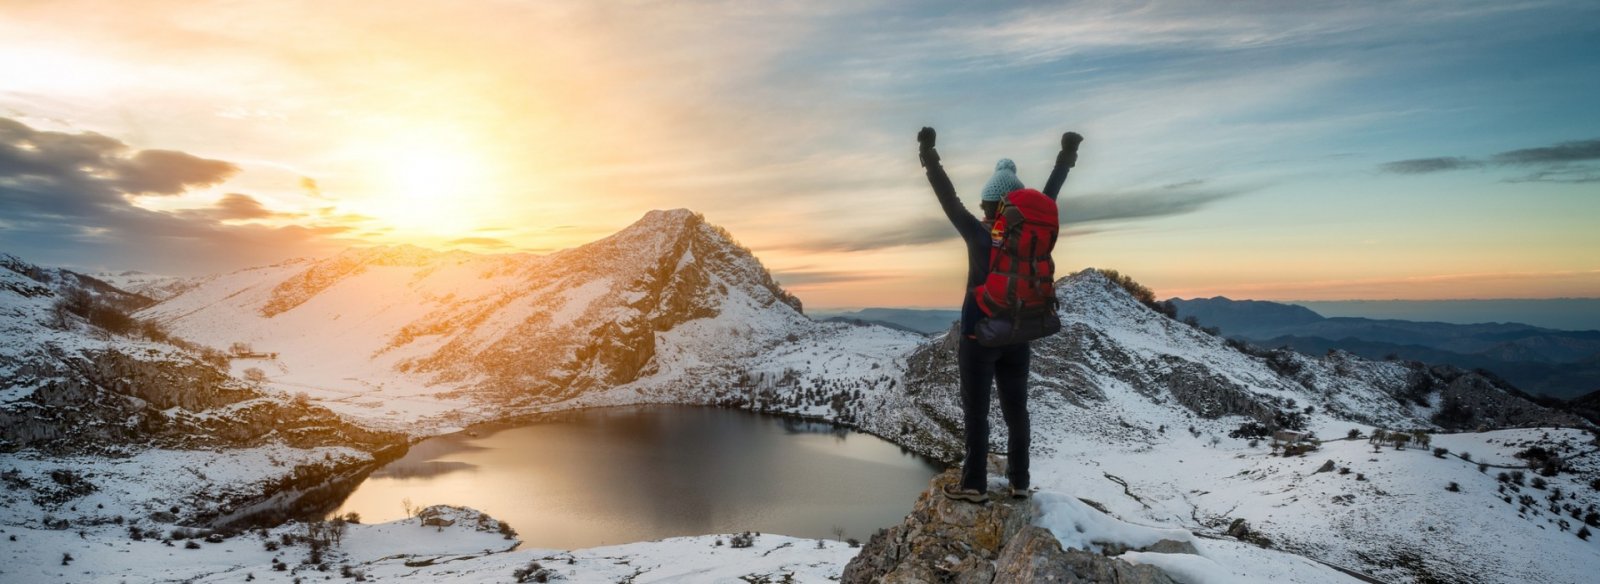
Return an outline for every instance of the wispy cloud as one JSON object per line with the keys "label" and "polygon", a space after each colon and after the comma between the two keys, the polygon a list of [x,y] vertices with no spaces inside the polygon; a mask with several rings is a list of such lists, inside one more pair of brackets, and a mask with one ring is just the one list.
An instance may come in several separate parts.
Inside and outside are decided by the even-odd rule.
{"label": "wispy cloud", "polygon": [[463,237],[450,240],[446,242],[447,245],[456,246],[463,246],[478,247],[492,249],[502,249],[512,247],[512,244],[504,240],[490,237]]}
{"label": "wispy cloud", "polygon": [[1158,218],[1197,212],[1217,202],[1239,196],[1248,192],[1242,189],[1203,189],[1204,181],[1192,180],[1149,190],[1063,196],[1059,202],[1063,224],[1072,226]]}
{"label": "wispy cloud", "polygon": [[1460,157],[1446,157],[1415,159],[1390,162],[1379,165],[1379,171],[1396,174],[1424,174],[1485,167],[1491,165],[1505,167],[1534,167],[1533,172],[1510,179],[1506,182],[1600,183],[1600,166],[1591,162],[1600,160],[1600,139],[1558,142],[1550,146],[1519,149],[1499,153],[1482,160]]}
{"label": "wispy cloud", "polygon": [[811,252],[844,251],[862,251],[934,243],[955,239],[958,235],[953,226],[945,219],[918,218],[885,228],[871,229],[861,229],[849,234],[799,239],[771,246],[774,249],[781,249]]}
{"label": "wispy cloud", "polygon": [[[1063,194],[1058,200],[1062,229],[1079,236],[1105,231],[1106,227],[1084,227],[1088,225],[1105,225],[1196,213],[1215,203],[1246,194],[1248,189],[1204,188],[1207,182],[1196,179],[1150,189],[1075,195]],[[892,223],[887,228],[857,229],[847,234],[823,236],[795,240],[771,247],[813,252],[836,251],[861,251],[936,243],[956,239],[958,234],[948,220],[942,217],[919,217]]]}
{"label": "wispy cloud", "polygon": [[1484,167],[1484,162],[1460,157],[1437,157],[1394,161],[1381,164],[1380,169],[1384,172],[1398,174],[1423,174],[1454,170]]}
{"label": "wispy cloud", "polygon": [[1267,3],[1263,6],[1230,10],[1211,3],[1186,1],[1151,1],[1134,3],[1110,0],[1092,0],[1043,6],[1030,5],[994,14],[986,14],[973,25],[974,15],[963,15],[967,22],[952,24],[948,36],[958,39],[969,54],[1001,56],[1014,63],[1053,60],[1080,53],[1172,50],[1191,52],[1227,52],[1253,49],[1316,46],[1365,46],[1426,35],[1429,31],[1449,30],[1456,22],[1530,10],[1542,6],[1542,2],[1498,2],[1490,1],[1428,2],[1414,10],[1398,10],[1386,3]]}
{"label": "wispy cloud", "polygon": [[1494,155],[1492,161],[1501,164],[1529,165],[1567,163],[1596,160],[1600,160],[1600,139],[1563,142],[1551,146],[1514,150]]}
{"label": "wispy cloud", "polygon": [[831,270],[793,269],[791,270],[775,270],[774,276],[783,286],[793,288],[831,284],[873,281],[888,279],[895,276],[878,272]]}
{"label": "wispy cloud", "polygon": [[1589,165],[1587,166],[1568,166],[1554,167],[1536,171],[1523,175],[1507,179],[1505,182],[1514,183],[1533,182],[1579,184],[1600,182],[1600,169],[1595,166]]}

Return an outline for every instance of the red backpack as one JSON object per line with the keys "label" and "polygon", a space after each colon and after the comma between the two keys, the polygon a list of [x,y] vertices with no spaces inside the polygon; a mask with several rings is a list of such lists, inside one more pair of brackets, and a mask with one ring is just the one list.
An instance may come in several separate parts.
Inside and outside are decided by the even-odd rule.
{"label": "red backpack", "polygon": [[990,272],[985,282],[972,290],[977,304],[986,316],[975,326],[978,343],[985,346],[1003,346],[1037,339],[1057,333],[1061,328],[1053,285],[1054,264],[1051,255],[1059,233],[1058,207],[1054,201],[1034,189],[1019,189],[1007,194],[1002,201],[991,230]]}

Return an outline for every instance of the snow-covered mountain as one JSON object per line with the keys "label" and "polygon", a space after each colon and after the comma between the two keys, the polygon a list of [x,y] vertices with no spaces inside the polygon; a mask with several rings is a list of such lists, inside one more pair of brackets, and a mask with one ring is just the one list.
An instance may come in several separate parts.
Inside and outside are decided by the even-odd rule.
{"label": "snow-covered mountain", "polygon": [[14,293],[21,295],[24,288],[43,288],[60,297],[77,293],[120,310],[133,311],[153,304],[155,299],[127,288],[117,286],[104,279],[61,268],[35,265],[9,253],[0,253],[0,271],[11,272],[10,282],[5,285]]}
{"label": "snow-covered mountain", "polygon": [[[805,362],[814,363],[820,377],[865,381],[895,377],[889,369],[870,377],[856,368],[879,369],[921,339],[913,334],[805,319],[797,299],[780,288],[752,254],[695,212],[655,210],[619,233],[587,245],[547,255],[479,255],[401,247],[354,249],[328,259],[294,261],[209,278],[183,293],[138,313],[170,328],[175,335],[221,350],[242,342],[264,358],[235,365],[263,368],[273,388],[305,393],[357,420],[425,433],[538,408],[574,398],[648,402],[749,403],[763,399],[762,387],[792,381]],[[825,406],[841,387],[824,396],[817,386],[812,403]]]}
{"label": "snow-covered mountain", "polygon": [[310,444],[381,445],[394,440],[344,422],[325,410],[279,400],[224,372],[221,356],[173,338],[160,329],[118,314],[122,310],[150,302],[89,277],[65,270],[34,266],[9,255],[0,262],[0,327],[5,339],[0,349],[0,446],[8,450],[39,449],[57,453],[116,452],[151,446],[174,447],[241,446],[279,439],[297,446]]}
{"label": "snow-covered mountain", "polygon": [[[287,488],[321,483],[371,467],[380,460],[404,453],[403,437],[348,423],[324,408],[265,393],[246,381],[229,376],[216,355],[167,337],[163,331],[129,319],[121,310],[150,302],[82,274],[32,265],[12,256],[0,256],[0,450],[4,463],[6,521],[55,528],[72,523],[106,521],[119,514],[161,512],[167,521],[226,521],[257,510]],[[187,472],[183,481],[151,480],[150,473]],[[84,496],[97,500],[96,512],[74,513]],[[242,472],[236,465],[253,457],[272,461]],[[211,478],[201,469],[214,463],[233,469]]]}
{"label": "snow-covered mountain", "polygon": [[153,274],[132,270],[116,272],[102,272],[92,275],[96,278],[121,290],[148,298],[156,302],[168,299],[194,286],[204,279]]}
{"label": "snow-covered mountain", "polygon": [[[750,252],[694,212],[657,210],[610,238],[548,255],[481,255],[406,247],[354,249],[330,258],[297,260],[189,281],[191,287],[136,314],[202,349],[115,336],[118,346],[160,345],[184,355],[231,353],[230,375],[214,371],[221,387],[242,386],[282,402],[298,395],[361,426],[425,436],[478,422],[552,410],[643,403],[720,405],[825,418],[871,432],[933,457],[952,461],[959,453],[960,419],[953,334],[933,339],[884,327],[810,320]],[[1589,425],[1575,417],[1527,402],[1492,379],[1454,368],[1365,360],[1341,352],[1318,358],[1229,342],[1156,313],[1098,270],[1087,270],[1058,282],[1065,331],[1035,345],[1031,391],[1036,485],[1061,497],[1089,499],[1121,521],[1264,544],[1343,568],[1401,582],[1583,581],[1571,567],[1596,565],[1596,546],[1573,533],[1600,501],[1588,481],[1600,477],[1587,431],[1496,428]],[[1365,439],[1344,439],[1352,429],[1365,437],[1377,430],[1479,430],[1435,438],[1450,450],[1438,458],[1425,448],[1373,450]],[[1540,488],[1498,477],[1495,468],[1521,465],[1515,455],[1535,444],[1561,452],[1562,467]],[[1300,428],[1324,439],[1319,451],[1288,458],[1258,436],[1278,428]],[[51,346],[36,316],[7,319],[18,330],[34,331],[23,347]],[[15,279],[19,298],[52,293],[36,281]],[[235,460],[281,455],[237,449],[217,456]],[[261,480],[259,471],[235,468],[228,475]],[[996,409],[994,444],[1003,444],[1004,431]],[[41,457],[29,472],[46,477],[49,467]]]}

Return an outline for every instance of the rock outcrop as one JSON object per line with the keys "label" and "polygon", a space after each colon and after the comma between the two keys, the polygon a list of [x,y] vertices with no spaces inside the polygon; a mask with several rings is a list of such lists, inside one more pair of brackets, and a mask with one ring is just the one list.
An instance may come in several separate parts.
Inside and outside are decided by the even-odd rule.
{"label": "rock outcrop", "polygon": [[[1051,582],[1068,583],[1167,584],[1176,582],[1153,566],[1133,564],[1092,550],[1065,549],[1050,531],[1034,524],[1039,512],[1033,501],[998,498],[983,506],[944,498],[939,489],[959,480],[957,469],[937,475],[901,524],[875,534],[844,570],[842,581],[848,584],[882,583],[887,584],[1021,584]],[[1164,540],[1142,551],[1195,553],[1191,543]],[[990,474],[1003,475],[998,459],[991,458]],[[1106,545],[1106,550],[1128,551],[1124,546]]]}

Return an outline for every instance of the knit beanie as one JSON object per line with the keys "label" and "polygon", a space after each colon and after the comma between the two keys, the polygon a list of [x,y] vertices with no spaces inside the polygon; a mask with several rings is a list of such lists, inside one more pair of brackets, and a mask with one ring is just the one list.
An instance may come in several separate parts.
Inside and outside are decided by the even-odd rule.
{"label": "knit beanie", "polygon": [[994,174],[989,178],[982,190],[982,200],[986,202],[998,202],[1007,194],[1013,191],[1024,188],[1023,183],[1017,177],[1015,163],[1009,159],[1001,159],[997,162]]}

